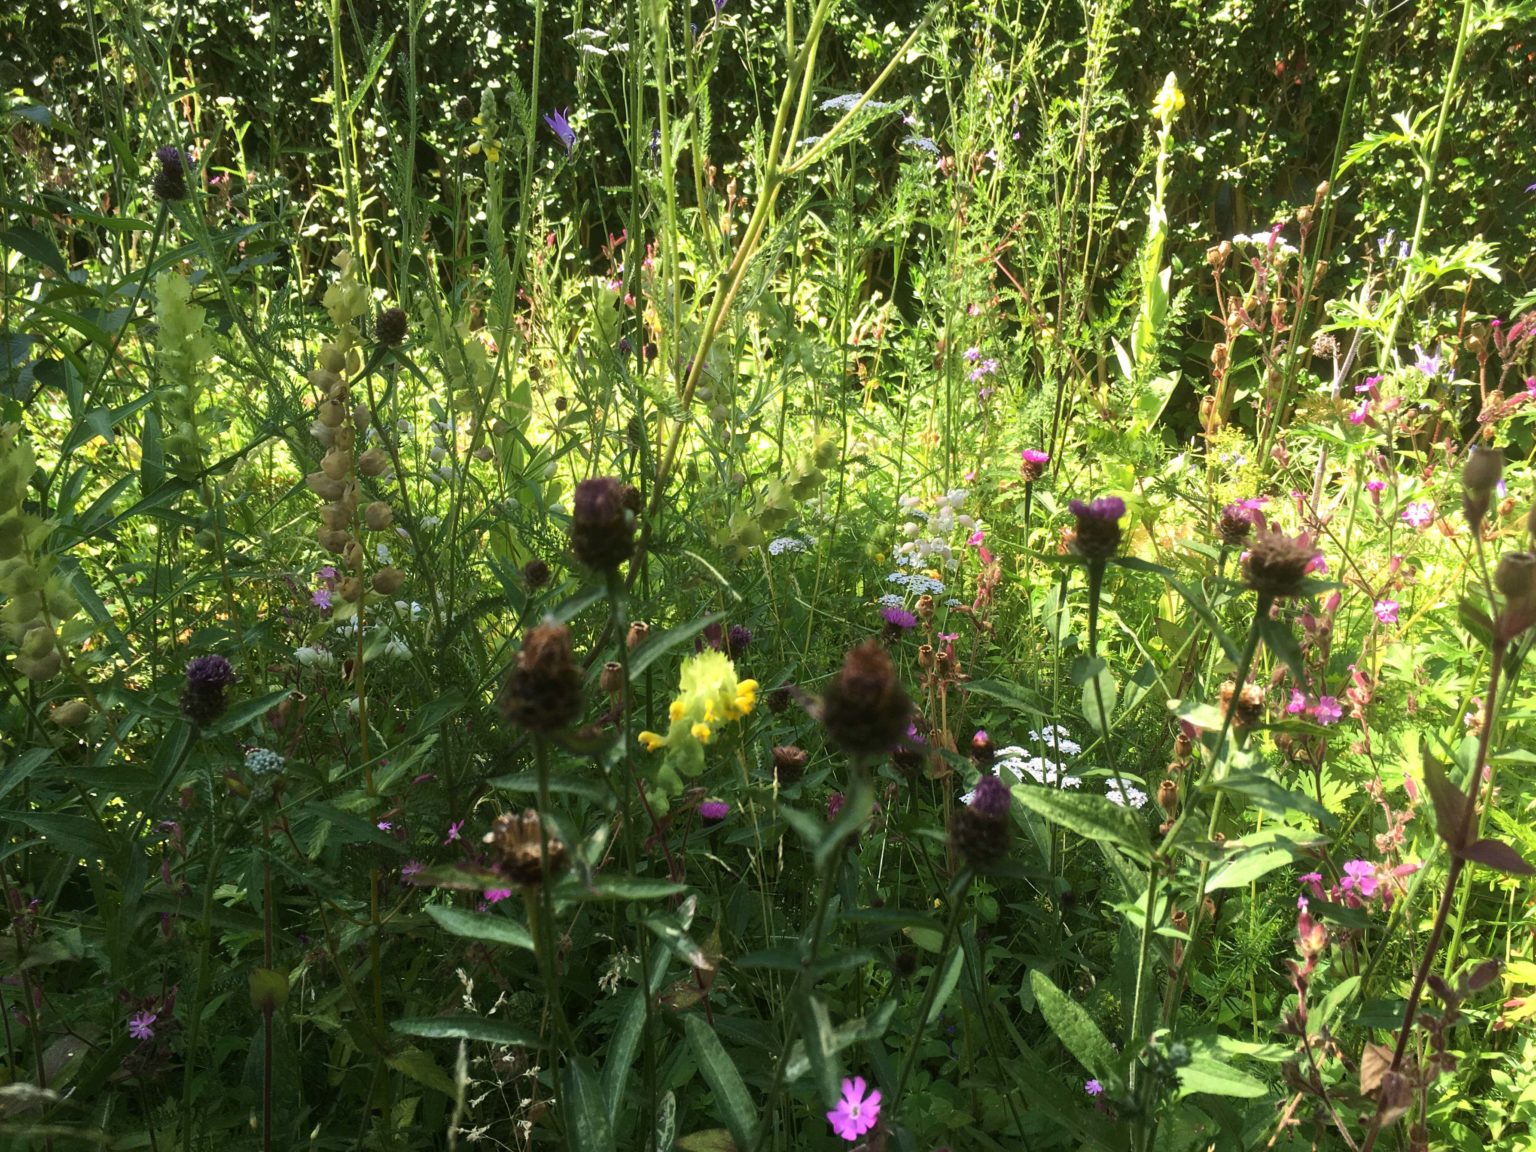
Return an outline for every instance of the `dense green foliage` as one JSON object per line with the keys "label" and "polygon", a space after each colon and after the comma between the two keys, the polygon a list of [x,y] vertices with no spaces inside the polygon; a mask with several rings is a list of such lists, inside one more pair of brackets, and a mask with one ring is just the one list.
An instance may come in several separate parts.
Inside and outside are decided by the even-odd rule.
{"label": "dense green foliage", "polygon": [[1525,1147],[1536,1105],[1533,699],[1523,668],[1536,622],[1536,263],[1528,240],[1536,217],[1536,3],[953,3],[576,2],[103,5],[63,0],[0,13],[0,882],[2,886],[0,1146],[21,1149],[432,1148],[972,1150]]}

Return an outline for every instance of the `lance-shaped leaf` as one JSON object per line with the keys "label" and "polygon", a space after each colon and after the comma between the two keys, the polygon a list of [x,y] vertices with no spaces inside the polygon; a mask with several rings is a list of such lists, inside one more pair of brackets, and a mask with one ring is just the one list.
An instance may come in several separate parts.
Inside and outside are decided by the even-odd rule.
{"label": "lance-shaped leaf", "polygon": [[1424,777],[1435,808],[1438,835],[1454,852],[1462,848],[1465,834],[1467,809],[1470,801],[1466,794],[1449,780],[1442,764],[1426,753],[1424,760]]}
{"label": "lance-shaped leaf", "polygon": [[1536,868],[1528,862],[1510,845],[1502,841],[1484,838],[1474,842],[1459,852],[1460,857],[1508,874],[1525,876],[1536,875]]}

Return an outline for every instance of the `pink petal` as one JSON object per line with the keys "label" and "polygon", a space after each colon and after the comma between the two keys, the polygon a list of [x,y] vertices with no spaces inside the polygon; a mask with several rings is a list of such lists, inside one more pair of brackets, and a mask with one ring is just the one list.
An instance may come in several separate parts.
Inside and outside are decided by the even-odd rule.
{"label": "pink petal", "polygon": [[844,1097],[852,1103],[857,1103],[862,1100],[867,1087],[866,1082],[862,1076],[856,1076],[850,1081],[845,1080],[843,1086]]}

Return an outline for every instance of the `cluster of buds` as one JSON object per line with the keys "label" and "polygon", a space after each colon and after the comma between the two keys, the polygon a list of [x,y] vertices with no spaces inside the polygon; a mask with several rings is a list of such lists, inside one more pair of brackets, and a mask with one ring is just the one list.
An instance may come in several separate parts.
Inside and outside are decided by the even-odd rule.
{"label": "cluster of buds", "polygon": [[[325,502],[320,509],[321,525],[316,536],[323,547],[340,556],[345,574],[335,590],[342,600],[355,605],[364,597],[367,553],[359,536],[365,531],[381,532],[391,527],[395,512],[385,499],[363,503],[362,480],[383,477],[390,467],[390,458],[380,443],[361,448],[375,422],[372,411],[352,395],[350,379],[361,370],[362,360],[357,321],[370,310],[367,288],[356,277],[352,255],[344,251],[334,259],[341,276],[327,289],[323,302],[337,331],[334,338],[322,345],[309,379],[320,395],[316,419],[310,431],[326,450],[319,469],[306,477],[306,484]],[[373,572],[372,588],[381,595],[392,596],[405,584],[405,573],[387,563]],[[403,314],[396,318],[385,312],[391,338],[403,338]]]}
{"label": "cluster of buds", "polygon": [[78,604],[45,548],[53,526],[24,510],[24,499],[37,463],[32,448],[22,437],[20,425],[0,425],[0,595],[5,601],[0,610],[0,630],[17,651],[13,668],[20,675],[34,682],[51,678],[59,672],[63,661],[57,629],[77,612]]}

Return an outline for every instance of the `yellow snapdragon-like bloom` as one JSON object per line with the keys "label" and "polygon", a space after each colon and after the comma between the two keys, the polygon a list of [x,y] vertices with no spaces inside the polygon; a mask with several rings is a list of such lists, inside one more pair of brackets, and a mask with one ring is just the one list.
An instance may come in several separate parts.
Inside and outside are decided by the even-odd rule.
{"label": "yellow snapdragon-like bloom", "polygon": [[1185,98],[1177,83],[1176,74],[1169,72],[1152,106],[1153,115],[1166,127],[1170,125],[1185,105]]}
{"label": "yellow snapdragon-like bloom", "polygon": [[703,747],[713,741],[720,727],[740,719],[750,713],[756,702],[758,685],[755,680],[738,678],[734,665],[724,653],[711,650],[691,656],[682,667],[679,693],[669,706],[669,727],[665,735],[648,731],[640,733],[638,738],[649,753],[665,749],[667,754],[657,773],[657,784],[671,796],[682,793],[682,776],[697,776],[703,769]]}

